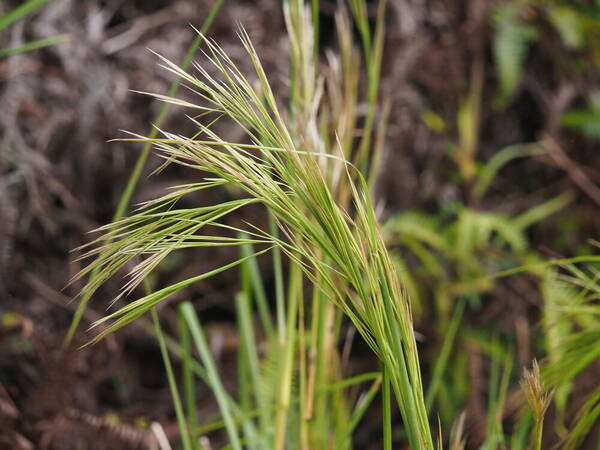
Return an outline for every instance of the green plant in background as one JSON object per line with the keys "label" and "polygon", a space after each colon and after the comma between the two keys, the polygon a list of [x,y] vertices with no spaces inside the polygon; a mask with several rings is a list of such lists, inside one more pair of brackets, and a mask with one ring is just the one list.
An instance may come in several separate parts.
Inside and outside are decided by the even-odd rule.
{"label": "green plant in background", "polygon": [[574,109],[565,113],[561,118],[561,124],[565,127],[579,132],[591,138],[600,139],[600,91],[595,91],[589,94],[587,108],[578,109]]}
{"label": "green plant in background", "polygon": [[[490,358],[494,375],[490,379],[486,439],[482,448],[496,448],[506,445],[506,434],[502,425],[508,385],[515,362],[515,352],[507,349],[497,341],[493,331],[476,331],[476,326],[465,327],[459,333],[459,327],[466,306],[478,310],[485,295],[495,293],[499,279],[515,273],[515,267],[521,267],[537,276],[541,296],[544,300],[543,311],[543,342],[541,353],[547,355],[539,370],[536,366],[524,376],[523,387],[528,404],[517,423],[511,439],[511,448],[526,448],[529,442],[536,448],[540,448],[544,413],[552,400],[558,414],[553,426],[563,438],[566,448],[577,448],[600,417],[597,389],[590,393],[587,401],[581,408],[574,423],[567,423],[565,419],[574,379],[585,370],[591,370],[599,357],[597,307],[592,305],[598,300],[598,270],[593,266],[579,267],[568,260],[548,262],[529,246],[525,232],[528,227],[563,209],[573,200],[572,192],[567,192],[512,217],[503,214],[460,207],[452,214],[441,217],[412,211],[400,214],[387,222],[388,243],[398,249],[397,262],[417,311],[436,311],[440,354],[432,367],[430,383],[426,392],[426,403],[430,412],[436,403],[443,423],[452,423],[464,404],[469,388],[465,386],[465,346],[455,342],[472,342]],[[500,152],[480,171],[474,189],[480,195],[485,194],[495,175],[507,161],[541,151],[537,145],[510,147]],[[561,272],[549,267],[557,264],[564,268]],[[415,262],[409,265],[406,261],[410,253]]]}
{"label": "green plant in background", "polygon": [[[548,268],[543,256],[531,248],[526,232],[528,228],[565,208],[574,200],[573,192],[565,192],[515,215],[466,206],[458,202],[437,214],[427,214],[417,211],[404,212],[388,220],[385,226],[388,244],[396,249],[394,255],[417,314],[417,324],[420,316],[435,314],[439,353],[437,359],[430,365],[431,376],[426,392],[426,405],[431,415],[436,406],[442,423],[448,425],[455,421],[466,402],[470,390],[466,362],[465,344],[471,342],[490,359],[492,374],[490,378],[487,418],[487,428],[482,448],[503,448],[510,444],[510,448],[543,448],[541,439],[545,412],[551,402],[555,405],[559,417],[551,425],[563,439],[566,448],[578,448],[600,418],[597,389],[591,392],[574,421],[567,424],[566,417],[572,386],[576,376],[590,369],[600,356],[597,338],[598,322],[584,313],[578,317],[585,322],[586,331],[580,332],[581,325],[563,312],[573,307],[579,297],[597,301],[598,279],[567,263],[567,271],[573,271],[568,282],[556,280],[565,277],[553,269]],[[509,268],[524,266],[538,277],[540,294],[544,300],[544,343],[537,351],[547,356],[538,368],[526,373],[522,384],[527,402],[509,437],[503,425],[509,383],[514,379],[515,351],[498,342],[493,327],[481,332],[473,325],[460,326],[466,308],[476,312],[485,300],[495,293],[500,279],[513,273]],[[476,151],[464,153],[474,171],[468,171],[456,160],[463,181],[469,176],[468,196],[475,205],[482,204],[495,178],[505,165],[514,160],[543,154],[546,150],[536,143],[510,146],[498,152],[487,162],[482,164],[475,160]],[[443,134],[449,130],[444,120],[435,115],[428,114],[423,118],[429,127]],[[578,295],[569,284],[586,284],[586,293]],[[464,147],[460,143],[455,146],[453,155],[459,154]],[[469,135],[461,128],[459,136]],[[469,120],[470,128],[477,120]],[[598,273],[590,267],[587,272]]]}
{"label": "green plant in background", "polygon": [[[16,22],[35,12],[51,0],[28,0],[19,6],[0,15],[0,31],[6,28]],[[0,58],[2,58],[17,54],[28,52],[62,43],[68,41],[68,35],[58,35],[52,37],[31,41],[25,43],[14,47],[0,48]]]}
{"label": "green plant in background", "polygon": [[[491,291],[494,282],[484,276],[540,258],[531,252],[525,232],[527,228],[566,207],[573,199],[572,193],[567,192],[513,217],[497,212],[476,210],[459,206],[456,211],[447,217],[443,218],[414,211],[409,211],[398,215],[387,222],[386,226],[389,236],[388,241],[390,245],[399,245],[410,252],[418,259],[421,270],[413,275],[410,285],[415,287],[412,293],[413,300],[423,308],[422,304],[425,298],[433,298],[445,322],[450,312],[449,306],[455,303],[457,298],[468,295],[474,304],[479,304],[478,295]],[[423,291],[418,291],[417,286]]]}
{"label": "green plant in background", "polygon": [[[558,79],[573,80],[572,86],[588,79],[593,84],[600,65],[600,7],[597,3],[582,1],[542,0],[512,0],[496,5],[491,20],[493,28],[492,48],[497,80],[495,103],[499,110],[505,110],[513,100],[520,87],[529,52],[533,49],[547,53]],[[449,153],[459,169],[460,181],[470,188],[478,171],[477,153],[482,119],[481,115],[484,81],[484,58],[482,54],[474,55],[468,79],[468,87],[456,110],[456,117],[449,120],[426,108],[421,115],[428,127],[437,134],[446,135],[452,130],[457,137],[448,143]],[[589,137],[598,138],[600,129],[598,92],[588,89],[585,93],[588,106],[584,108],[577,108],[563,113],[555,120],[566,128],[577,131]],[[452,119],[455,123],[455,131],[451,127]],[[535,143],[521,143],[525,147]]]}
{"label": "green plant in background", "polygon": [[526,55],[530,44],[538,38],[538,33],[535,27],[522,20],[531,2],[524,2],[511,2],[498,6],[494,19],[494,24],[496,29],[494,43],[494,53],[499,79],[499,85],[498,102],[500,106],[505,106],[515,91],[519,83]]}
{"label": "green plant in background", "polygon": [[[529,248],[524,231],[530,225],[565,207],[572,199],[572,194],[565,193],[515,217],[509,217],[502,214],[462,208],[444,222],[435,216],[414,212],[402,213],[385,224],[389,235],[388,243],[401,250],[397,262],[417,311],[435,311],[440,353],[432,368],[432,377],[426,393],[427,405],[430,412],[437,403],[444,423],[453,422],[458,415],[469,389],[465,387],[465,373],[460,374],[460,368],[464,368],[464,346],[454,346],[458,340],[475,339],[464,327],[462,333],[458,332],[466,304],[472,310],[480,310],[484,295],[495,293],[497,279],[491,276],[508,268],[543,260]],[[502,349],[507,356],[496,358],[497,352],[491,354],[498,363],[498,368],[505,366],[502,386],[509,381],[514,354]],[[498,398],[491,394],[490,401],[490,417],[494,417],[496,408],[502,409],[503,401],[505,388],[497,388]],[[478,346],[487,346],[492,336],[481,335],[476,340],[480,341]],[[489,439],[503,434],[500,426],[489,431]],[[416,258],[416,264],[407,265],[408,252]],[[494,439],[490,447],[496,448],[497,443]]]}
{"label": "green plant in background", "polygon": [[[425,214],[419,211],[406,211],[386,222],[387,243],[396,248],[397,264],[419,316],[435,317],[439,355],[436,361],[431,363],[431,377],[426,396],[428,410],[438,407],[442,423],[450,425],[459,414],[471,389],[464,380],[469,377],[464,368],[467,357],[463,343],[472,342],[491,359],[492,366],[504,370],[490,385],[487,438],[482,446],[492,448],[505,445],[506,439],[498,413],[505,403],[505,386],[511,378],[511,369],[515,364],[514,351],[488,352],[497,338],[492,325],[482,333],[474,326],[459,328],[465,310],[478,311],[484,301],[496,293],[500,277],[496,275],[511,267],[544,264],[545,258],[530,246],[526,232],[528,228],[565,208],[574,199],[573,192],[566,192],[514,215],[481,209],[487,203],[486,196],[496,177],[504,166],[516,159],[542,155],[549,150],[536,142],[513,145],[499,151],[486,162],[479,161],[477,155],[482,93],[481,70],[471,70],[469,91],[459,106],[456,116],[455,137],[448,141],[449,152],[458,169],[459,184],[464,187],[466,201],[442,206],[439,213]],[[574,3],[523,1],[510,1],[497,6],[494,17],[494,53],[499,81],[498,106],[506,107],[517,90],[528,49],[541,36],[540,21],[550,23],[557,31],[563,44],[576,54],[586,52],[595,54],[598,40],[592,39],[598,28],[598,15]],[[564,324],[544,329],[546,344],[537,349],[542,354],[548,354],[548,359],[542,362],[542,380],[554,361],[561,361],[572,348],[564,349],[570,327]],[[532,404],[516,425],[511,441],[511,448],[525,448],[529,438],[534,448],[539,448],[543,415],[536,414]],[[595,93],[589,96],[589,109],[575,110],[563,115],[561,124],[593,137],[597,127]],[[553,392],[543,399],[545,405],[552,398],[564,420],[572,376],[565,376],[562,383],[544,384]],[[421,118],[433,132],[447,136],[453,131],[448,121],[434,112],[425,109]],[[534,269],[539,278],[540,293],[544,299],[565,295],[564,287],[549,289],[545,270]],[[593,423],[593,403],[584,414],[583,425]],[[563,436],[572,436],[563,420],[555,424]],[[558,315],[546,302],[544,309],[545,318]],[[588,364],[599,356],[590,351]],[[572,291],[562,301],[573,302]],[[567,22],[579,28],[569,31]]]}
{"label": "green plant in background", "polygon": [[528,51],[544,32],[544,25],[549,24],[559,36],[560,42],[566,51],[559,53],[555,63],[560,71],[596,70],[600,65],[600,46],[598,37],[600,32],[600,5],[596,2],[553,0],[549,1],[531,0],[515,0],[498,5],[494,19],[494,54],[499,82],[499,88],[497,100],[500,107],[506,107],[518,87]]}
{"label": "green plant in background", "polygon": [[548,358],[542,369],[542,381],[550,388],[555,390],[554,401],[557,411],[556,427],[564,439],[564,448],[577,449],[600,418],[600,388],[596,387],[589,394],[585,403],[580,407],[573,423],[566,423],[565,416],[576,377],[586,370],[594,372],[597,361],[600,356],[600,309],[597,302],[600,297],[600,287],[598,282],[600,275],[597,266],[590,264],[586,265],[567,263],[560,272],[553,270],[546,270],[542,282],[542,288],[545,304],[543,323],[547,341]]}

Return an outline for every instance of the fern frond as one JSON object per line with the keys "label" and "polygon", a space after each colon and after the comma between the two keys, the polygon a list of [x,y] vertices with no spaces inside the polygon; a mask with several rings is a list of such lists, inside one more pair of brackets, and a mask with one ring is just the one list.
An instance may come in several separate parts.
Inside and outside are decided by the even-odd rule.
{"label": "fern frond", "polygon": [[494,23],[495,31],[493,44],[494,56],[498,72],[499,82],[498,102],[501,107],[505,107],[518,86],[520,79],[527,51],[531,43],[536,40],[538,35],[536,29],[524,23],[520,17],[520,5],[516,3],[509,3],[498,6],[494,15]]}

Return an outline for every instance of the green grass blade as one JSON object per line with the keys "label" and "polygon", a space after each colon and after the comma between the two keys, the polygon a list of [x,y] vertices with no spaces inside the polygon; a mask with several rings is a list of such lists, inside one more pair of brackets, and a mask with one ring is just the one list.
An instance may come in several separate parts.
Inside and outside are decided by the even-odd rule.
{"label": "green grass blade", "polygon": [[473,193],[480,199],[484,196],[496,175],[505,165],[514,160],[520,158],[529,157],[541,154],[545,152],[544,148],[535,142],[531,144],[521,144],[509,146],[495,153],[489,161],[481,168],[473,189]]}
{"label": "green grass blade", "polygon": [[203,331],[193,306],[190,302],[183,302],[180,308],[188,326],[192,337],[207,373],[207,381],[211,389],[215,396],[225,423],[227,433],[231,446],[236,450],[241,450],[242,448],[237,426],[236,426],[233,413],[230,407],[227,394],[223,385]]}
{"label": "green grass blade", "polygon": [[450,353],[454,345],[455,337],[461,322],[466,301],[466,297],[462,297],[456,307],[455,311],[444,338],[441,350],[435,364],[432,374],[430,383],[426,393],[426,408],[430,412],[438,390],[449,359]]}
{"label": "green grass blade", "polygon": [[2,58],[18,54],[29,52],[51,46],[67,42],[69,41],[69,35],[58,35],[51,37],[37,40],[25,43],[25,44],[14,47],[0,49],[0,58]]}
{"label": "green grass blade", "polygon": [[161,353],[165,367],[168,382],[170,389],[179,428],[181,432],[181,437],[182,445],[184,450],[191,450],[193,449],[190,435],[177,385],[173,371],[164,337],[156,309],[152,308],[151,312],[155,330],[155,334],[159,343]]}
{"label": "green grass blade", "polygon": [[[187,422],[189,429],[195,429],[198,425],[198,417],[196,403],[196,389],[194,373],[192,369],[193,355],[192,357],[191,337],[181,309],[178,309],[178,324],[179,338],[181,345],[181,364],[183,391],[185,406],[185,414],[187,418]],[[196,440],[191,440],[192,450],[196,450],[198,447]]]}
{"label": "green grass blade", "polygon": [[244,293],[241,292],[236,295],[236,307],[238,319],[238,327],[241,339],[240,344],[240,351],[243,355],[249,374],[249,381],[252,388],[254,398],[257,407],[261,412],[260,418],[261,422],[261,428],[263,431],[267,428],[268,420],[266,413],[263,381],[260,371],[260,364],[256,342],[256,338],[250,305],[250,301]]}
{"label": "green grass blade", "polygon": [[573,201],[575,197],[574,193],[570,191],[567,191],[551,199],[534,206],[513,219],[512,221],[513,225],[521,229],[524,229],[534,224],[539,222],[563,209]]}
{"label": "green grass blade", "polygon": [[32,13],[51,0],[29,0],[1,16],[0,17],[0,30],[4,29],[4,28]]}
{"label": "green grass blade", "polygon": [[600,387],[597,387],[589,396],[588,398],[578,411],[575,424],[567,436],[563,447],[567,450],[574,450],[581,447],[581,444],[585,437],[594,426],[600,419]]}
{"label": "green grass blade", "polygon": [[364,395],[360,397],[358,402],[352,414],[348,427],[347,431],[348,437],[352,434],[362,419],[377,394],[380,390],[382,381],[382,377],[379,373],[377,377],[374,381],[369,389]]}
{"label": "green grass blade", "polygon": [[[176,293],[200,281],[204,280],[234,267],[242,263],[245,259],[242,258],[199,275],[181,281],[154,292],[150,293],[139,299],[121,308],[117,311],[100,319],[93,324],[93,327],[97,326],[108,321],[114,320],[114,322],[91,341],[92,343],[98,341],[137,319],[152,308]],[[246,258],[250,258],[265,253],[271,249],[265,249],[254,254]]]}
{"label": "green grass blade", "polygon": [[302,301],[302,274],[301,270],[297,265],[293,264],[290,269],[289,284],[287,317],[284,325],[285,335],[279,339],[280,345],[279,351],[282,363],[277,398],[278,405],[276,415],[274,448],[277,450],[282,450],[286,447],[287,426],[291,402],[294,367],[294,360],[296,345],[296,341],[298,310],[299,301]]}

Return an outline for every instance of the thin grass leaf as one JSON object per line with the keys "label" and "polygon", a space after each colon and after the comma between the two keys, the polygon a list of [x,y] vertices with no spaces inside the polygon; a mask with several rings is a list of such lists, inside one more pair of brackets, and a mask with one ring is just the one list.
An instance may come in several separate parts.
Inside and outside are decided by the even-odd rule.
{"label": "thin grass leaf", "polygon": [[21,45],[13,47],[0,49],[0,58],[8,57],[13,55],[25,53],[52,46],[67,42],[68,42],[70,38],[69,35],[58,35],[52,37],[31,41]]}
{"label": "thin grass leaf", "polygon": [[214,361],[207,342],[192,304],[188,302],[184,302],[181,306],[181,311],[186,321],[198,352],[206,369],[207,376],[207,380],[217,400],[218,405],[224,420],[227,432],[232,448],[236,450],[241,450],[242,448],[237,426],[234,420],[234,416],[227,399],[227,395],[220,378]]}
{"label": "thin grass leaf", "polygon": [[50,1],[51,0],[28,0],[17,7],[8,11],[8,12],[1,16],[0,17],[0,30],[4,29],[13,23],[17,21],[22,19],[28,15],[34,12]]}
{"label": "thin grass leaf", "polygon": [[154,324],[155,332],[159,345],[165,368],[177,419],[178,425],[182,433],[181,436],[182,445],[184,450],[192,450],[193,448],[188,426],[185,416],[179,392],[171,364],[169,355],[156,309],[152,308],[152,319]]}

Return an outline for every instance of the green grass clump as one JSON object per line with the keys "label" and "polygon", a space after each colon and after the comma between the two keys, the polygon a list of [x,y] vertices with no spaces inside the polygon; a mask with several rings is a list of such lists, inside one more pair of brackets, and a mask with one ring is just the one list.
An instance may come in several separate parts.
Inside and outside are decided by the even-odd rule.
{"label": "green grass clump", "polygon": [[[546,262],[530,249],[525,230],[573,201],[569,191],[515,216],[460,206],[442,218],[409,212],[388,221],[384,240],[372,198],[389,105],[379,99],[385,4],[381,1],[371,22],[365,0],[350,0],[348,10],[342,4],[336,14],[338,54],[329,53],[323,71],[318,42],[319,1],[308,8],[299,0],[283,2],[289,41],[290,84],[287,108],[275,95],[248,34],[240,28],[239,36],[253,71],[245,74],[218,45],[200,33],[184,64],[191,62],[193,51],[204,39],[206,64],[194,63],[193,74],[160,56],[161,65],[178,79],[168,95],[153,94],[164,103],[189,109],[197,132],[191,138],[162,130],[159,122],[150,136],[127,139],[146,144],[112,223],[101,228],[102,235],[84,248],[94,261],[77,275],[89,277],[67,341],[71,338],[86,304],[101,284],[127,266],[129,271],[122,295],[129,295],[143,284],[145,295],[97,321],[105,327],[93,340],[98,340],[151,312],[173,397],[184,449],[197,449],[199,437],[221,429],[231,449],[352,448],[352,435],[377,394],[381,396],[384,447],[390,449],[394,438],[391,396],[395,397],[402,420],[402,437],[413,449],[434,449],[433,422],[451,428],[450,449],[464,448],[464,415],[460,414],[470,387],[464,345],[467,341],[489,360],[489,376],[484,387],[487,397],[487,418],[482,448],[541,448],[545,411],[553,401],[558,412],[557,426],[565,430],[572,425],[561,422],[575,377],[600,356],[597,315],[582,314],[597,309],[598,283],[593,266],[581,269],[568,260]],[[516,359],[514,346],[494,334],[463,327],[465,310],[476,311],[499,278],[527,270],[535,275],[545,302],[543,324],[547,359],[524,374],[522,412],[510,437],[503,426]],[[192,304],[184,301],[178,309],[178,341],[171,340],[162,330],[155,306],[199,282],[233,268],[240,272],[241,288],[235,297],[238,335],[237,392],[227,391],[209,347],[207,333]],[[461,113],[459,143],[454,145],[455,161],[464,180],[472,189],[472,201],[480,201],[503,166],[514,159],[540,154],[537,144],[508,147],[482,166],[476,160],[479,92],[474,91]],[[175,163],[197,172],[199,181],[172,189],[166,196],[147,202],[127,217],[123,216],[151,145],[168,165]],[[172,252],[218,246],[238,247],[237,260],[157,290],[150,289],[148,278]],[[432,298],[440,353],[430,360],[428,387],[425,391],[414,331],[413,305],[423,312]],[[348,320],[380,361],[381,371],[344,378],[343,366],[350,350],[337,348]],[[589,397],[570,432],[564,431],[564,441],[574,449],[587,435],[598,415],[598,392]],[[228,225],[227,216],[260,204],[271,219],[267,230],[250,223],[244,228]],[[224,187],[236,195],[234,199],[202,207],[179,208],[180,199]],[[215,395],[219,417],[198,418],[195,383],[201,378]],[[268,254],[273,257],[274,307],[270,304],[257,262]],[[234,123],[245,137],[232,143],[214,130],[219,120]],[[391,258],[389,243],[415,255],[420,271],[411,272],[404,260]],[[180,80],[198,97],[196,103],[174,97]],[[181,387],[177,381],[170,361],[174,353],[181,361]],[[568,272],[567,279],[558,279],[558,264]],[[445,434],[439,431],[439,448]],[[357,67],[366,69],[362,79]]]}

